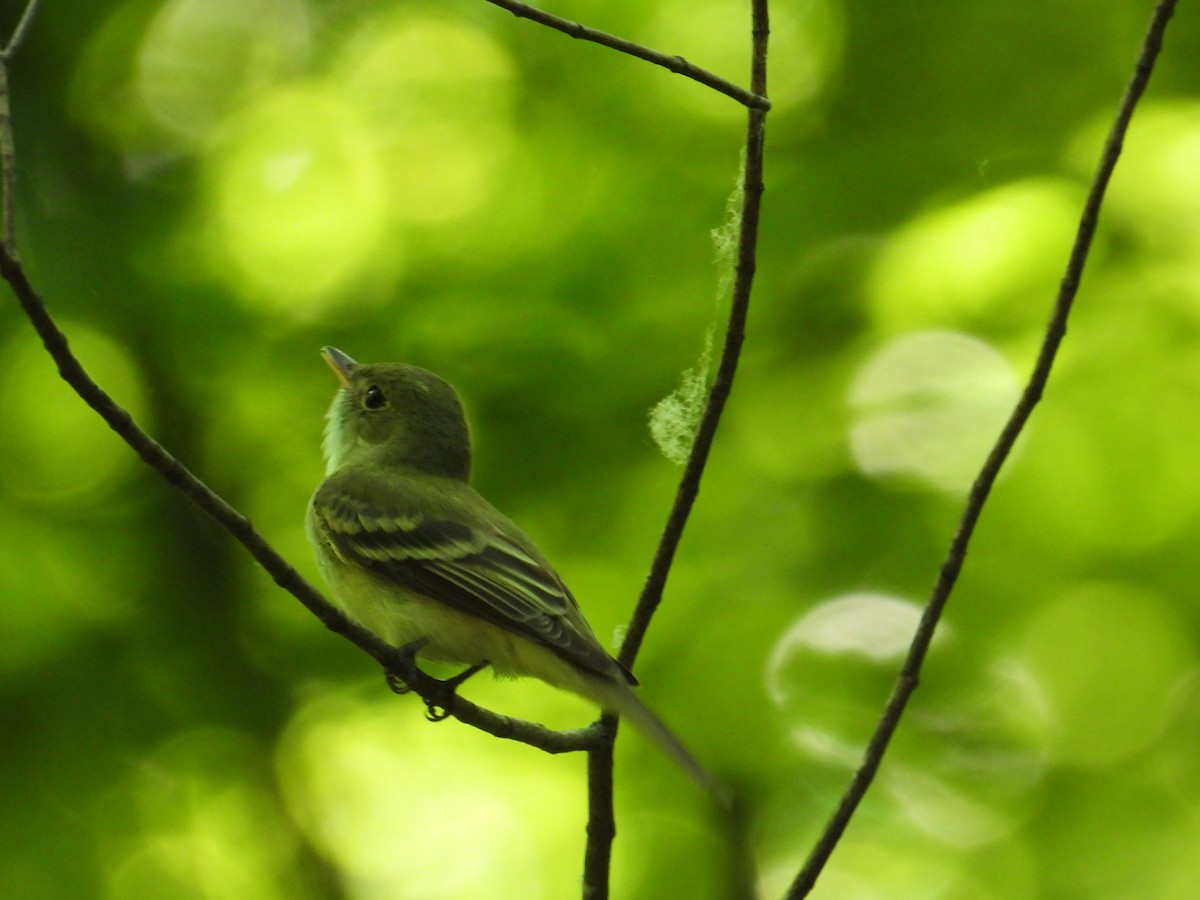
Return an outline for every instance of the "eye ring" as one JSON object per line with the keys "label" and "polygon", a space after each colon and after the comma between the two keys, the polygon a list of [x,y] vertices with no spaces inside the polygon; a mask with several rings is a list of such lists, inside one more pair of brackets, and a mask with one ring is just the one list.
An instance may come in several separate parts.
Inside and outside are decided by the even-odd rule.
{"label": "eye ring", "polygon": [[382,390],[376,385],[370,385],[364,393],[362,403],[363,407],[368,410],[378,410],[384,408],[387,404],[387,400]]}

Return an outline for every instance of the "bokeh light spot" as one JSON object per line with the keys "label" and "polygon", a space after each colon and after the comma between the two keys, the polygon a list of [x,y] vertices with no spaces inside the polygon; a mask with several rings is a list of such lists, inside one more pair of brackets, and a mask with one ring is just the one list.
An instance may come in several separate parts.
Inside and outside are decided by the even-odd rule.
{"label": "bokeh light spot", "polygon": [[495,177],[507,162],[515,139],[511,119],[515,82],[514,66],[505,48],[482,31],[462,21],[417,15],[403,8],[371,20],[346,42],[333,68],[332,81],[343,94],[354,99],[377,144],[379,158],[384,162],[392,215],[403,222],[444,223],[457,220],[478,209],[490,195]]}
{"label": "bokeh light spot", "polygon": [[935,661],[925,669],[921,688],[907,711],[906,724],[889,749],[888,764],[879,774],[879,789],[915,829],[950,848],[974,849],[1012,836],[1031,809],[1030,796],[1043,786],[1047,769],[1046,734],[1053,717],[1035,677],[1020,660],[1008,655],[992,656],[993,650],[976,635],[961,634],[961,638],[944,647]]}
{"label": "bokeh light spot", "polygon": [[[1008,514],[1020,516],[1019,528],[1029,542],[1054,556],[1098,552],[1105,558],[1130,557],[1187,532],[1200,513],[1200,472],[1195,455],[1200,445],[1200,417],[1196,414],[1200,383],[1200,359],[1193,330],[1181,327],[1176,316],[1128,315],[1129,286],[1122,284],[1108,307],[1072,326],[1072,352],[1057,367],[1045,400],[1030,425],[1024,449],[1006,490],[1016,492],[998,505]],[[1021,505],[1038,513],[1032,516],[1021,511]]]}
{"label": "bokeh light spot", "polygon": [[266,303],[274,310],[305,319],[336,304],[371,265],[384,238],[387,213],[382,176],[370,131],[356,114],[354,104],[336,92],[316,87],[305,87],[266,95],[227,126],[224,138],[217,143],[209,161],[212,188],[211,219],[215,249],[214,268],[240,295]]}
{"label": "bokeh light spot", "polygon": [[861,655],[879,663],[898,658],[908,645],[919,618],[920,609],[911,602],[881,594],[861,593],[848,595],[820,604],[801,617],[788,631],[783,641],[777,645],[775,653],[785,653],[796,646],[823,653]]}
{"label": "bokeh light spot", "polygon": [[[822,602],[798,618],[777,641],[767,661],[764,681],[768,695],[788,725],[793,741],[811,756],[827,762],[853,766],[876,715],[875,702],[887,695],[878,691],[894,678],[896,663],[903,657],[917,626],[922,611],[910,601],[878,593],[853,593]],[[944,625],[934,638],[940,644],[948,634]]]}
{"label": "bokeh light spot", "polygon": [[1016,821],[996,808],[955,788],[949,781],[930,771],[910,766],[893,766],[888,769],[883,782],[888,795],[899,804],[907,817],[919,830],[951,846],[969,848],[989,843],[1009,834],[1016,825]]}
{"label": "bokeh light spot", "polygon": [[850,437],[853,457],[863,473],[876,478],[901,477],[954,493],[967,491],[1019,395],[1018,380],[1008,361],[989,346],[966,335],[950,332],[927,332],[901,337],[882,348],[864,364],[852,383],[849,398],[853,419]]}
{"label": "bokeh light spot", "polygon": [[148,113],[157,122],[180,136],[193,139],[204,136],[242,103],[280,79],[299,70],[309,51],[311,24],[303,0],[167,0],[156,13],[140,48],[137,81],[138,93]]}
{"label": "bokeh light spot", "polygon": [[[946,852],[945,847],[864,816],[855,825],[838,844],[838,849],[821,875],[816,894],[839,900],[934,900],[988,896],[972,892],[964,861]],[[765,898],[782,897],[804,861],[790,856],[786,860],[770,861],[760,878],[758,896]]]}
{"label": "bokeh light spot", "polygon": [[141,762],[126,782],[113,789],[104,805],[97,827],[109,845],[106,861],[107,896],[115,900],[139,900],[146,897],[202,897],[214,900],[238,900],[250,897],[278,900],[302,895],[296,864],[296,839],[282,811],[270,801],[271,794],[261,777],[269,771],[262,764],[262,751],[235,731],[195,730],[174,737]]}
{"label": "bokeh light spot", "polygon": [[880,329],[892,332],[924,327],[958,327],[985,324],[1022,328],[1040,325],[1054,294],[1076,227],[1081,190],[1071,182],[1041,178],[1009,184],[920,215],[889,238],[871,274],[867,293],[872,313]]}
{"label": "bokeh light spot", "polygon": [[[1141,241],[1154,249],[1185,254],[1195,266],[1194,257],[1200,253],[1200,180],[1195,176],[1200,169],[1200,102],[1179,100],[1146,102],[1139,107],[1136,127],[1131,130],[1124,144],[1121,160],[1106,194],[1105,217],[1135,231]],[[1111,126],[1111,112],[1106,111],[1082,129],[1068,151],[1069,165],[1082,176],[1090,176],[1096,164],[1097,148],[1103,145],[1104,136]]]}
{"label": "bokeh light spot", "polygon": [[576,768],[548,765],[544,756],[467,729],[432,728],[410,707],[406,709],[390,698],[363,704],[344,696],[318,699],[300,712],[280,747],[280,764],[284,786],[301,826],[315,844],[337,864],[357,898],[548,898],[566,895],[577,878],[577,857],[584,843],[577,816],[584,797]]}
{"label": "bokeh light spot", "polygon": [[[844,29],[842,6],[835,0],[811,0],[801,5],[771,9],[771,60],[770,95],[774,117],[813,106],[836,76],[843,52]],[[683,55],[688,61],[737,83],[743,83],[749,67],[751,45],[749,6],[717,0],[674,0],[664,4],[645,29],[644,43]],[[670,109],[682,109],[707,120],[727,122],[744,121],[744,109],[739,103],[690,80],[660,72],[653,83],[668,102]]]}
{"label": "bokeh light spot", "polygon": [[1196,663],[1196,651],[1178,614],[1161,598],[1145,590],[1122,585],[1100,584],[1072,590],[1035,614],[1028,627],[1024,647],[1025,658],[1047,699],[1056,728],[1050,747],[1052,757],[1063,763],[1102,768],[1120,763],[1152,744],[1162,733],[1169,717],[1171,698]]}

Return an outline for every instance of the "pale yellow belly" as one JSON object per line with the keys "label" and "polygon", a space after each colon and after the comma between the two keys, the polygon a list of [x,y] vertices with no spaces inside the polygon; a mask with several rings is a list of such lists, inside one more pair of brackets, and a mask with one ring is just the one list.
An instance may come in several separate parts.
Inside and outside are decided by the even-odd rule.
{"label": "pale yellow belly", "polygon": [[485,662],[500,676],[534,677],[607,706],[612,706],[605,680],[573,666],[546,646],[479,618],[394,585],[382,582],[366,573],[331,561],[322,567],[335,603],[346,615],[394,646],[402,646],[417,640],[427,641],[418,656],[440,662],[467,666]]}

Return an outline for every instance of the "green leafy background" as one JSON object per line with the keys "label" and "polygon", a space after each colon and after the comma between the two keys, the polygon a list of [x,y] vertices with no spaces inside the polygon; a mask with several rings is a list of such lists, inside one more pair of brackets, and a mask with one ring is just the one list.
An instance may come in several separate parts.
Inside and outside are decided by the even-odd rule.
{"label": "green leafy background", "polygon": [[[524,22],[478,0],[98,0],[46,4],[12,69],[22,258],[87,366],[153,435],[240,509],[311,579],[318,578],[301,530],[306,499],[321,477],[320,434],[334,385],[316,350],[330,343],[365,361],[405,360],[439,371],[466,396],[476,432],[478,487],[538,540],[612,644],[632,608],[680,471],[655,449],[646,416],[697,362],[724,309],[712,240],[735,182],[745,115],[735,103],[683,78]],[[637,669],[647,697],[704,761],[746,797],[746,825],[738,832],[636,733],[619,741],[615,897],[734,897],[737,858],[752,854],[762,897],[779,896],[833,807],[884,701],[974,473],[1031,365],[1099,150],[1150,13],[1149,2],[776,2],[760,269],[743,363],[694,517]],[[577,895],[585,834],[584,762],[498,741],[453,722],[428,725],[417,700],[392,696],[374,665],[276,588],[235,543],[148,470],[62,385],[12,300],[0,309],[0,895],[17,898],[557,898]],[[895,747],[816,891],[826,898],[1194,897],[1200,874],[1200,353],[1200,18],[1184,3],[1118,169],[1067,342],[1046,398],[997,486]],[[747,5],[733,0],[563,0],[553,10],[746,80]],[[590,721],[587,705],[536,684],[475,679],[466,695],[498,710],[566,727]],[[2,4],[6,30],[21,5]]]}

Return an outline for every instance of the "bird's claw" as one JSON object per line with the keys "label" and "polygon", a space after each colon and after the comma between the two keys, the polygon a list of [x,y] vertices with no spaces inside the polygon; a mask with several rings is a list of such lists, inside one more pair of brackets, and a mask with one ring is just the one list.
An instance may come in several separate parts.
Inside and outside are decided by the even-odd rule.
{"label": "bird's claw", "polygon": [[489,664],[485,661],[469,667],[457,675],[444,680],[438,681],[431,696],[425,698],[427,720],[431,722],[441,722],[450,716],[450,708],[456,699],[458,687],[474,674],[486,667]]}
{"label": "bird's claw", "polygon": [[385,676],[390,689],[398,695],[403,695],[411,692],[413,683],[419,678],[421,673],[416,664],[416,654],[429,642],[425,637],[396,648],[401,660],[398,668],[386,671]]}
{"label": "bird's claw", "polygon": [[385,677],[389,687],[395,694],[402,695],[410,693],[412,690],[411,686],[406,682],[403,676],[393,672],[388,672]]}
{"label": "bird's claw", "polygon": [[[454,677],[443,680],[438,680],[424,676],[430,684],[428,695],[421,696],[426,706],[426,719],[432,722],[440,722],[449,717],[455,700],[458,686],[489,664],[484,661],[469,667]],[[416,665],[416,654],[428,643],[428,639],[420,639],[398,648],[400,659],[397,667],[386,672],[385,676],[390,689],[395,693],[401,695],[413,692],[414,686],[424,675]]]}

